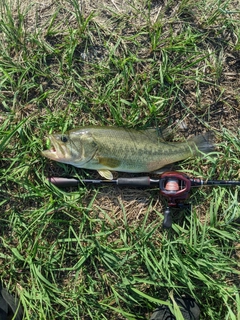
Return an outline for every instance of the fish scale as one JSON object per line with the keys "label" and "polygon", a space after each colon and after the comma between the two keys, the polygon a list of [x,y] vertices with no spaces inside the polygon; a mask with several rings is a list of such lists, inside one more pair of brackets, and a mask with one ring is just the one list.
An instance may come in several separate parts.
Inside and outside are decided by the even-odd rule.
{"label": "fish scale", "polygon": [[41,153],[52,160],[72,165],[81,168],[96,170],[105,178],[111,179],[112,175],[110,171],[130,172],[134,173],[155,171],[168,164],[188,158],[199,155],[200,151],[206,153],[213,150],[212,140],[213,134],[211,133],[196,136],[191,139],[184,142],[168,142],[161,140],[156,130],[138,130],[113,127],[106,127],[90,126],[72,130],[65,134],[54,134],[49,137],[51,142],[52,148]]}

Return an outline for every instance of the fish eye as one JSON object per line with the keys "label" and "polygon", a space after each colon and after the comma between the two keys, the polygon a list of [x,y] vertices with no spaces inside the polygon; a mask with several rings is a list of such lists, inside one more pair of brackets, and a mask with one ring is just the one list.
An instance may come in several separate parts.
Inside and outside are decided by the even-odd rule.
{"label": "fish eye", "polygon": [[66,136],[61,136],[61,141],[65,143],[69,140],[68,139]]}

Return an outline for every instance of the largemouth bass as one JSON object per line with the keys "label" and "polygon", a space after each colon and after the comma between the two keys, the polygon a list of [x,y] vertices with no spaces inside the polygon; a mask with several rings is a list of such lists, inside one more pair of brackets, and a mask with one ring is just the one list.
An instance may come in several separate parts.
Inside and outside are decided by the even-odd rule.
{"label": "largemouth bass", "polygon": [[111,171],[129,172],[134,173],[155,171],[164,166],[187,158],[196,156],[202,152],[206,153],[212,150],[213,146],[209,140],[211,134],[200,135],[196,136],[191,139],[184,142],[167,142],[160,138],[156,130],[138,130],[113,127],[106,127],[90,126],[72,130],[64,134],[54,134],[49,136],[51,144],[51,148],[42,152],[44,156],[52,160],[72,165],[76,167],[81,168],[97,170],[99,174],[107,179],[113,179]]}

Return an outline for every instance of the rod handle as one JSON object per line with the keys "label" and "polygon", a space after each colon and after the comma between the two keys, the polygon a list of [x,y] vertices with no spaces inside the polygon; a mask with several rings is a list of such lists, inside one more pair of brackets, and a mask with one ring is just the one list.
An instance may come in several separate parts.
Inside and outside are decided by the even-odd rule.
{"label": "rod handle", "polygon": [[151,185],[151,181],[150,177],[146,176],[142,176],[144,177],[140,177],[124,178],[118,178],[117,181],[117,185],[128,186],[142,187],[146,187]]}
{"label": "rod handle", "polygon": [[73,178],[57,177],[50,177],[49,176],[48,181],[56,186],[61,187],[65,187],[78,186],[80,182],[81,183],[79,179]]}

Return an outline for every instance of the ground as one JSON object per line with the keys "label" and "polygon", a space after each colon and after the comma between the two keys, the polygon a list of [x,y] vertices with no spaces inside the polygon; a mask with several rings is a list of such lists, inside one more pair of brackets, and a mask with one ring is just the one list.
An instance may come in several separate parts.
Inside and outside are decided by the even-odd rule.
{"label": "ground", "polygon": [[[166,201],[156,189],[140,189],[113,187],[58,190],[48,185],[44,177],[51,175],[77,175],[81,177],[100,178],[96,172],[79,170],[43,159],[40,153],[46,146],[47,133],[61,132],[83,125],[113,125],[143,129],[155,126],[176,128],[171,139],[177,141],[208,131],[215,132],[216,153],[207,158],[189,159],[170,168],[206,179],[226,179],[239,180],[240,76],[240,46],[239,1],[146,1],[89,1],[66,0],[56,1],[5,1],[1,4],[0,31],[2,59],[0,63],[0,157],[2,233],[1,277],[13,291],[18,283],[18,293],[32,320],[36,311],[36,319],[105,319],[147,319],[157,303],[155,299],[168,299],[170,291],[193,295],[201,303],[204,319],[237,319],[239,296],[239,222],[239,189],[214,188],[193,190],[189,200],[192,204],[192,214],[182,211],[174,215],[174,228],[168,232],[161,228]],[[130,175],[114,173],[115,177]]]}

